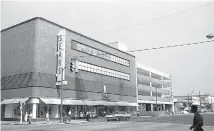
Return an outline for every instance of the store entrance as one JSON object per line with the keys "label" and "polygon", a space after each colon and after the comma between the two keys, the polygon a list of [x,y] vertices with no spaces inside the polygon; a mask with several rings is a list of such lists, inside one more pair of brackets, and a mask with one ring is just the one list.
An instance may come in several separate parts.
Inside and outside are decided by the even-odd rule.
{"label": "store entrance", "polygon": [[95,105],[96,111],[96,116],[103,117],[105,116],[107,109],[107,107],[103,105],[97,105],[96,107]]}

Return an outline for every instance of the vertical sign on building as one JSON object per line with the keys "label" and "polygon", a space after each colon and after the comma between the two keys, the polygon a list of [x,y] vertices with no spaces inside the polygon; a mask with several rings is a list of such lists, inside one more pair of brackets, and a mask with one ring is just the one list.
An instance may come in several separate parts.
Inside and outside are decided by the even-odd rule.
{"label": "vertical sign on building", "polygon": [[59,31],[57,35],[57,71],[56,73],[57,81],[62,81],[64,80],[65,72],[64,68],[65,66],[65,49],[66,35],[66,31],[67,30],[63,29]]}

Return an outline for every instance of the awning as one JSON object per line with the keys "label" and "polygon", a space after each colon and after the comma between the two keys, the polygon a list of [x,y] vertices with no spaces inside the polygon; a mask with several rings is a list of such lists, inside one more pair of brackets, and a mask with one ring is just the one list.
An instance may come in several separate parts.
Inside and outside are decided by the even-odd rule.
{"label": "awning", "polygon": [[[55,104],[60,105],[61,103],[61,99],[53,98],[40,98],[40,100],[44,102],[46,104]],[[64,99],[63,101],[63,105],[68,105],[65,101]]]}
{"label": "awning", "polygon": [[138,103],[129,103],[130,106],[139,106]]}
{"label": "awning", "polygon": [[91,106],[99,105],[108,106],[116,106],[117,105],[116,102],[108,101],[93,101],[87,100],[83,100],[86,105]]}
{"label": "awning", "polygon": [[89,106],[100,105],[105,105],[99,101],[95,101],[83,100],[84,103]]}
{"label": "awning", "polygon": [[118,106],[129,106],[131,105],[127,102],[121,101],[117,102],[116,102]]}
{"label": "awning", "polygon": [[3,104],[10,104],[14,101],[16,100],[14,99],[5,99],[0,103]]}
{"label": "awning", "polygon": [[86,103],[85,103],[81,100],[67,99],[64,100],[66,104],[71,105],[86,105]]}
{"label": "awning", "polygon": [[11,103],[20,103],[18,102],[22,103],[26,102],[29,98],[17,98],[19,99],[14,99],[16,100]]}
{"label": "awning", "polygon": [[29,98],[15,98],[13,99],[5,99],[0,103],[3,104],[13,104],[21,102],[22,103],[26,102]]}
{"label": "awning", "polygon": [[102,101],[105,106],[116,106],[117,105],[116,102],[106,101]]}

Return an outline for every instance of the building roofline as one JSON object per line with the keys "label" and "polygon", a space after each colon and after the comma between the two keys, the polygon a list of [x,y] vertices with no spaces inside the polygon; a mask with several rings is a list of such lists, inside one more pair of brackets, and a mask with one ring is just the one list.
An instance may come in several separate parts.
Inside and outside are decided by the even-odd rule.
{"label": "building roofline", "polygon": [[37,19],[39,19],[47,22],[51,24],[52,24],[61,28],[63,28],[69,31],[79,35],[83,37],[87,38],[91,40],[106,46],[110,48],[114,49],[121,52],[133,57],[135,57],[135,56],[126,52],[120,50],[109,45],[103,43],[99,41],[89,37],[77,32],[72,30],[68,28],[53,22],[41,17],[36,17],[32,18],[23,22],[16,24],[10,27],[6,28],[0,31],[2,32],[6,31],[10,29],[21,25]]}
{"label": "building roofline", "polygon": [[160,71],[158,71],[152,68],[142,65],[138,63],[136,65],[137,68],[145,69],[143,70],[149,71],[156,74],[169,78],[170,78],[170,75],[162,72]]}

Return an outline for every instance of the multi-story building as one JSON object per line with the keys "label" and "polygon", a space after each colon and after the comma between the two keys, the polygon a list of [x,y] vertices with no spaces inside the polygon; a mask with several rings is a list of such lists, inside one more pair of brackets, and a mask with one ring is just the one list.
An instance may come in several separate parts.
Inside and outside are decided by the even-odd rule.
{"label": "multi-story building", "polygon": [[139,106],[138,109],[140,112],[143,111],[166,111],[170,112],[174,111],[172,92],[172,79],[169,74],[166,74],[147,67],[139,64],[137,64],[137,80],[138,102]]}
{"label": "multi-story building", "polygon": [[88,110],[96,115],[100,115],[104,112],[111,112],[116,110],[132,112],[136,110],[137,99],[136,92],[136,71],[135,56],[129,54],[100,42],[45,19],[36,17],[3,30],[1,32],[2,37],[1,42],[1,53],[2,58],[1,65],[1,93],[2,100],[1,104],[2,110],[1,114],[2,118],[20,118],[20,103],[22,106],[23,114],[26,112],[31,113],[33,118],[44,118],[47,110],[52,118],[59,118],[61,113],[60,108],[61,101],[60,96],[60,92],[61,86],[56,85],[56,75],[57,63],[59,64],[56,57],[57,49],[57,35],[60,30],[65,29],[65,64],[69,64],[72,58],[78,58],[78,64],[76,64],[76,69],[79,68],[75,72],[71,72],[68,65],[65,69],[65,79],[68,83],[62,87],[63,104],[63,112],[66,113],[70,110],[75,113],[80,117],[83,117],[85,112]]}

